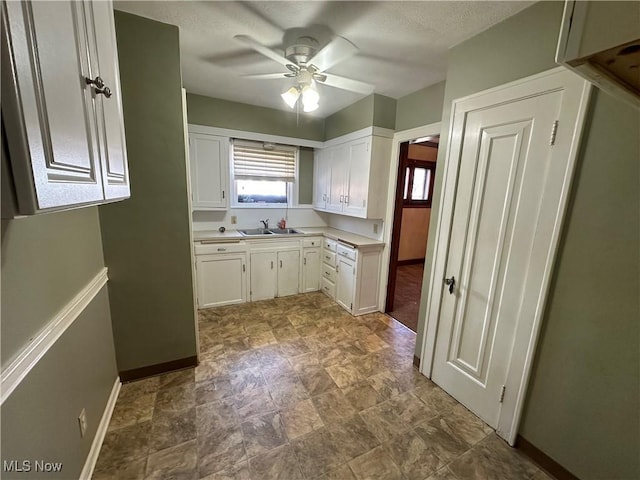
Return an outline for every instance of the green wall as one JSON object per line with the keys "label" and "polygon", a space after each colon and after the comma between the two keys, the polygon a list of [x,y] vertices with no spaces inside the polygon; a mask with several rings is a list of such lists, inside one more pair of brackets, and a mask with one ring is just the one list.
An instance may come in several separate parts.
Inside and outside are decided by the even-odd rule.
{"label": "green wall", "polygon": [[323,141],[324,131],[324,120],[306,115],[297,115],[296,113],[261,107],[188,93],[187,98],[188,123],[193,124],[247,131],[276,135],[287,136],[319,141]]}
{"label": "green wall", "polygon": [[[543,322],[543,329],[534,364],[534,371],[520,432],[530,442],[582,479],[634,479],[640,477],[638,464],[639,440],[638,366],[640,362],[638,340],[638,232],[639,228],[638,175],[638,112],[598,91],[590,108],[589,123],[578,159],[578,172],[556,265],[550,300]],[[540,2],[450,50],[442,122],[449,125],[451,100],[555,67],[554,57],[563,7],[562,2]],[[424,278],[429,278],[434,238],[429,236]],[[443,172],[437,171],[433,213],[437,212]],[[424,320],[428,289],[425,281],[419,317]],[[446,148],[440,148],[438,162],[446,160]],[[448,134],[444,127],[440,145],[446,145]],[[435,229],[437,217],[432,215],[430,228]]]}
{"label": "green wall", "polygon": [[435,84],[398,99],[396,112],[395,129],[401,131],[441,121],[444,100],[445,86],[445,81],[442,82]]}
{"label": "green wall", "polygon": [[[2,478],[25,479],[41,478],[66,480],[79,477],[85,462],[117,376],[107,291],[105,286],[101,291],[34,367],[3,404],[1,410],[2,457],[0,462],[14,460],[41,460],[64,463],[60,473],[3,473]],[[78,423],[78,417],[83,408],[86,412],[88,429],[81,439]],[[64,272],[58,272],[59,278],[64,278]]]}
{"label": "green wall", "polygon": [[374,94],[360,100],[345,108],[331,115],[325,119],[325,123],[324,140],[328,140],[366,127],[375,126],[392,129],[395,129],[395,120],[396,100],[378,94]]}
{"label": "green wall", "polygon": [[638,140],[640,129],[640,112],[599,90],[593,99],[581,152],[566,226],[553,279],[552,294],[548,303],[520,433],[582,479],[640,479],[639,453],[640,449],[640,309],[638,301],[640,266],[640,144]]}
{"label": "green wall", "polygon": [[313,177],[314,155],[314,151],[312,148],[300,147],[299,164],[299,182],[298,203],[302,205],[309,205],[313,203]]}
{"label": "green wall", "polygon": [[181,79],[178,28],[116,10],[115,15],[131,188],[131,199],[100,207],[100,218],[105,260],[110,272],[109,288],[114,335],[119,370],[123,371],[171,361],[196,355],[196,348],[189,231],[189,217],[181,91]]}
{"label": "green wall", "polygon": [[2,261],[1,350],[3,367],[76,295],[104,266],[97,208],[84,208],[65,212],[38,215],[14,220],[2,220]]}

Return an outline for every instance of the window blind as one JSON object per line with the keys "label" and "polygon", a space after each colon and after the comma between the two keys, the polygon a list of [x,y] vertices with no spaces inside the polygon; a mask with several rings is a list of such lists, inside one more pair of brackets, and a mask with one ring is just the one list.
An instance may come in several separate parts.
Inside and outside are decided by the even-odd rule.
{"label": "window blind", "polygon": [[256,180],[277,180],[289,182],[295,182],[295,175],[297,147],[277,144],[240,140],[235,139],[233,143],[233,167],[235,179]]}

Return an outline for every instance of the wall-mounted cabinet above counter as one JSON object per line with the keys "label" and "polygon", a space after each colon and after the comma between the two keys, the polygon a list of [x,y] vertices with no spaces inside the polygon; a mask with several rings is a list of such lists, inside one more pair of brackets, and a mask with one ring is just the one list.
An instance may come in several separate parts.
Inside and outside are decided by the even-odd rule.
{"label": "wall-mounted cabinet above counter", "polygon": [[30,214],[109,202],[129,197],[129,181],[112,2],[2,2],[2,125],[8,149],[3,154],[3,174],[11,177],[3,186],[13,190],[8,197],[3,187],[3,217],[21,214]]}
{"label": "wall-mounted cabinet above counter", "polygon": [[384,217],[386,206],[386,191],[388,178],[393,131],[374,127],[370,127],[326,142],[323,148],[316,150],[314,166],[314,210],[361,218],[376,219]]}

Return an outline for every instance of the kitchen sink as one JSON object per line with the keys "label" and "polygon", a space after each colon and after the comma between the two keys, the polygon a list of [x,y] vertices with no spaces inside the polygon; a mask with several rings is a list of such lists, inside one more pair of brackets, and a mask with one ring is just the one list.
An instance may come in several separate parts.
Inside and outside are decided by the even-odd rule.
{"label": "kitchen sink", "polygon": [[279,229],[269,229],[269,231],[273,234],[279,235],[296,234],[300,234],[301,232],[291,228],[287,228],[281,229],[277,228]]}
{"label": "kitchen sink", "polygon": [[256,229],[252,229],[238,230],[240,234],[247,236],[264,235],[269,235],[273,234],[271,231],[263,228],[258,228]]}

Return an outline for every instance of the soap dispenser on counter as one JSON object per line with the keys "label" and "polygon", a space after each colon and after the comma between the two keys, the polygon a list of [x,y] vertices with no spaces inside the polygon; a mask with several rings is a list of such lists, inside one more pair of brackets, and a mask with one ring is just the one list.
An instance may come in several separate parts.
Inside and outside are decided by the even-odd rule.
{"label": "soap dispenser on counter", "polygon": [[279,229],[285,229],[286,227],[286,221],[283,217],[277,224]]}

